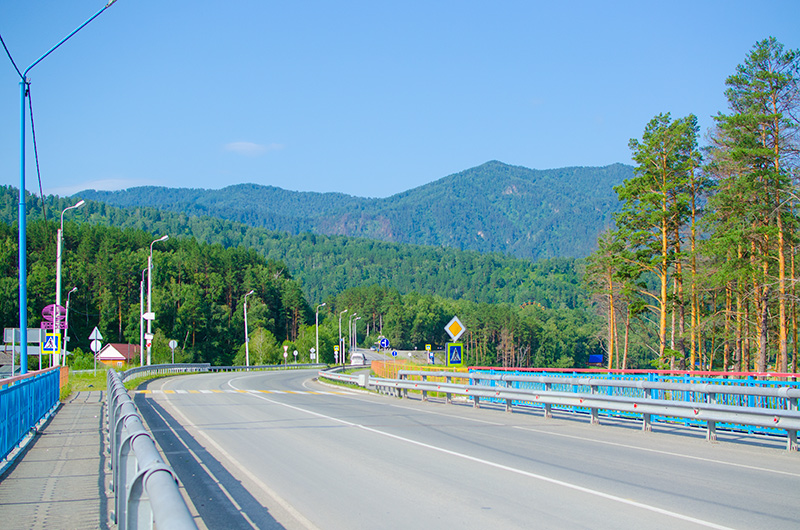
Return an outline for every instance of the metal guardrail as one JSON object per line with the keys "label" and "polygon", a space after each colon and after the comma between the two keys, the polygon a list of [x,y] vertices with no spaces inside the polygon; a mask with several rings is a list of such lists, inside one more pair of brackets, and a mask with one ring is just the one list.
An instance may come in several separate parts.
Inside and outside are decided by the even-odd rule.
{"label": "metal guardrail", "polygon": [[317,368],[327,366],[323,364],[297,364],[293,363],[270,365],[260,365],[247,367],[243,366],[213,366],[208,363],[177,363],[175,364],[161,364],[131,368],[123,372],[120,376],[123,382],[136,377],[140,377],[164,375],[196,373],[222,372],[243,371],[257,371],[289,369]]}
{"label": "metal guardrail", "polygon": [[203,373],[208,372],[211,366],[209,363],[185,363],[177,364],[161,364],[137,367],[128,369],[120,374],[120,379],[124,382],[135,377],[140,377],[175,374],[198,373]]}
{"label": "metal guardrail", "polygon": [[[358,379],[366,374],[333,374],[327,371],[320,371],[319,376],[387,391],[399,397],[408,396],[408,390],[421,391],[423,401],[427,400],[429,392],[444,393],[449,404],[454,394],[472,398],[473,406],[479,407],[482,399],[505,403],[506,410],[512,412],[514,405],[543,408],[545,417],[552,417],[552,407],[566,407],[589,412],[590,423],[597,424],[602,412],[641,416],[643,430],[651,432],[653,416],[693,420],[705,423],[708,441],[716,440],[717,423],[766,427],[786,432],[788,451],[798,451],[797,432],[800,428],[800,412],[798,408],[799,389],[785,387],[777,388],[764,388],[732,385],[730,379],[723,384],[692,384],[638,381],[624,381],[584,377],[570,378],[547,376],[499,375],[472,373],[415,371],[402,370],[399,379],[369,377],[365,383]],[[739,406],[717,403],[717,397],[723,395],[760,396],[780,398],[787,404],[787,408],[769,408],[761,406]],[[643,396],[633,397],[599,391],[603,389],[637,388],[645,392]],[[573,392],[552,390],[552,385],[574,385]],[[522,388],[512,386],[520,382],[540,384],[540,388]],[[677,397],[690,395],[692,400],[664,399],[668,393]],[[467,380],[467,384],[452,383],[454,379]],[[486,381],[491,381],[495,386],[489,386]],[[409,376],[420,377],[410,381]],[[648,397],[657,393],[660,397]]]}
{"label": "metal guardrail", "polygon": [[211,366],[208,371],[213,372],[248,371],[266,371],[273,370],[296,369],[318,368],[326,366],[325,364],[313,363],[289,363],[285,364],[263,365],[256,365],[247,367],[243,366]]}
{"label": "metal guardrail", "polygon": [[58,407],[60,396],[60,367],[53,367],[48,369],[3,380],[0,389],[0,468],[4,467],[2,462],[30,439],[28,435],[36,430],[39,425],[43,424]]}
{"label": "metal guardrail", "polygon": [[179,490],[176,476],[170,467],[162,459],[151,435],[144,427],[141,418],[118,373],[110,368],[107,375],[108,390],[107,394],[108,430],[110,441],[112,476],[112,488],[115,498],[114,520],[120,530],[147,528],[166,528],[178,530],[196,530],[197,526]]}

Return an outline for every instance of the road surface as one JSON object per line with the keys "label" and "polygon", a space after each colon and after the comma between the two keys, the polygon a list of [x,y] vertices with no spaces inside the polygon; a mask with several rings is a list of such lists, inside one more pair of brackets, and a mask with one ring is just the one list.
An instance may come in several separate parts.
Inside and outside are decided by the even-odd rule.
{"label": "road surface", "polygon": [[718,443],[706,443],[703,431],[654,425],[655,433],[641,433],[639,423],[607,422],[600,426],[589,426],[585,417],[561,416],[546,421],[539,412],[509,414],[498,409],[391,398],[324,385],[314,380],[315,371],[290,371],[191,375],[154,380],[134,396],[136,402],[171,465],[175,469],[193,508],[208,528],[317,528],[321,529],[396,528],[673,528],[796,528],[800,517],[800,454],[785,452],[783,441],[721,433]]}

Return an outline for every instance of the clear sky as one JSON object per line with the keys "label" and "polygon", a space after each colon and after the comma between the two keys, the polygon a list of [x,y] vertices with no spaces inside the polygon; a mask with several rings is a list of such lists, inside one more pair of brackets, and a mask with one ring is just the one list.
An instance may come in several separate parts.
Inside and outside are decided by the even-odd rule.
{"label": "clear sky", "polygon": [[[335,191],[365,197],[386,197],[494,159],[535,169],[631,163],[627,140],[641,135],[646,123],[657,113],[696,114],[704,131],[712,124],[711,116],[725,109],[724,82],[757,41],[773,35],[788,48],[800,48],[800,0],[551,1],[523,0],[402,1],[120,0],[29,72],[44,193],[66,196],[87,188],[114,190],[143,185],[212,188],[249,182],[302,191]],[[103,6],[103,0],[4,0],[0,2],[0,32],[21,71]],[[19,186],[20,78],[6,57],[0,57],[0,184]],[[29,124],[26,189],[38,191]]]}

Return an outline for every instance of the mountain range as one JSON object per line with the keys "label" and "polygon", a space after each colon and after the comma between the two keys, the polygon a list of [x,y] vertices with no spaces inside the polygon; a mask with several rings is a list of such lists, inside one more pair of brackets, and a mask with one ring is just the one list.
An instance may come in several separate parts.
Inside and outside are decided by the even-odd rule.
{"label": "mountain range", "polygon": [[584,257],[594,250],[598,234],[610,225],[619,203],[613,188],[633,176],[633,167],[621,164],[598,167],[575,167],[545,170],[537,170],[491,161],[480,166],[445,177],[431,183],[385,198],[362,198],[339,193],[296,192],[270,186],[239,184],[216,190],[172,188],[148,186],[118,191],[85,190],[74,196],[127,208],[145,206],[195,216],[209,216],[291,234],[311,233],[366,238],[390,242],[440,246],[482,252],[497,252],[534,260],[559,257]]}

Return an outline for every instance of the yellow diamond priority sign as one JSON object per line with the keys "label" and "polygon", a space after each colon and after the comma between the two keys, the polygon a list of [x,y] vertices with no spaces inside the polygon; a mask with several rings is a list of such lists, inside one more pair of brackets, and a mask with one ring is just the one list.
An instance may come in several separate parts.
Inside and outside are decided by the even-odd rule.
{"label": "yellow diamond priority sign", "polygon": [[465,327],[458,318],[457,316],[454,316],[452,320],[445,326],[445,330],[453,341],[457,341],[460,336],[466,331]]}

